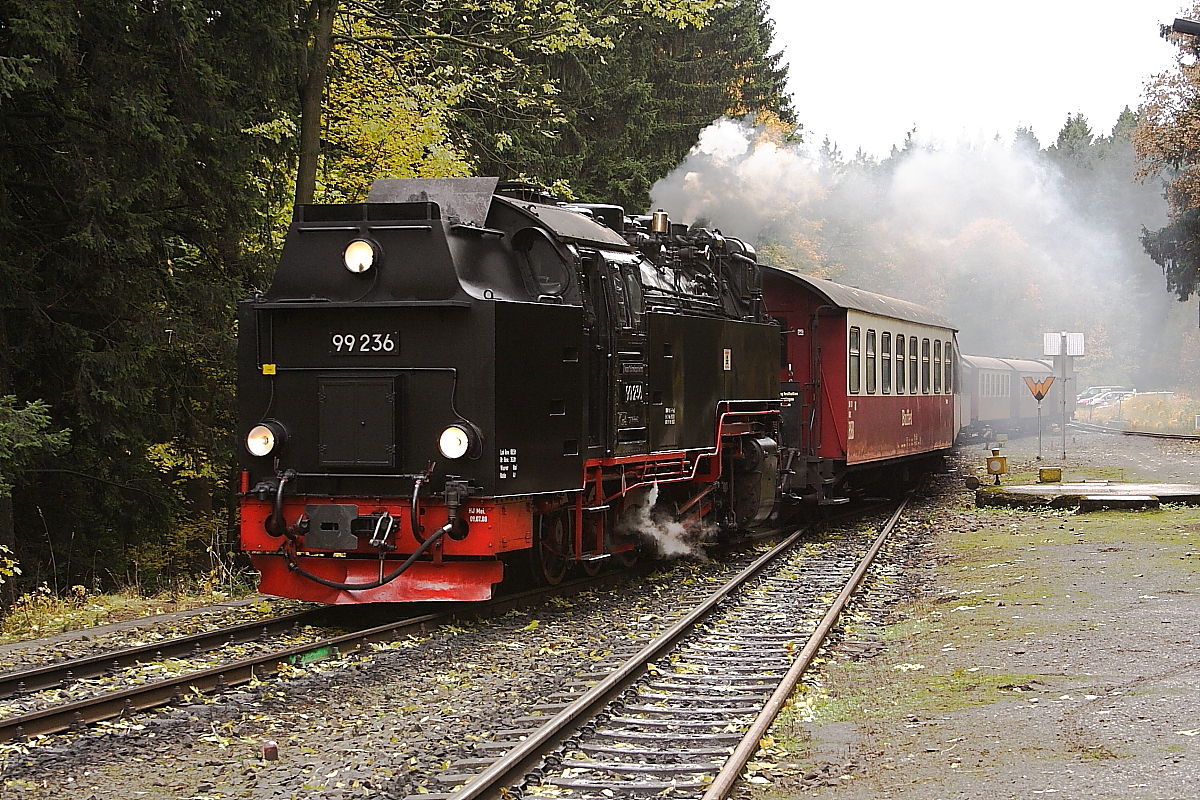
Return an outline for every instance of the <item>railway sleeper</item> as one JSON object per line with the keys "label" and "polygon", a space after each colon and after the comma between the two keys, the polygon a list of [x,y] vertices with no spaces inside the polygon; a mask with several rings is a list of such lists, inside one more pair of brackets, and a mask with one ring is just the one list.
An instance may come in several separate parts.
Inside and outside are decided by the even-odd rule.
{"label": "railway sleeper", "polygon": [[[612,718],[608,723],[612,725],[622,725],[634,728],[673,728],[702,730],[717,727],[722,727],[721,723],[710,721],[702,721],[657,719],[630,717],[621,716]],[[725,726],[731,723],[726,721]]]}
{"label": "railway sleeper", "polygon": [[631,713],[670,715],[688,714],[695,715],[734,715],[757,714],[761,707],[760,703],[752,706],[714,707],[696,707],[637,705],[626,705],[624,711]]}
{"label": "railway sleeper", "polygon": [[[606,789],[624,794],[637,793],[652,793],[657,794],[671,788],[676,792],[680,790],[702,790],[709,784],[704,781],[640,781],[636,782],[624,781],[585,781],[555,777],[547,779],[544,783],[562,788],[582,790],[589,790],[601,792]],[[421,795],[421,799],[427,796]]]}
{"label": "railway sleeper", "polygon": [[[667,753],[661,750],[654,750],[643,748],[622,748],[590,743],[582,743],[576,749],[585,753],[592,753],[644,758],[662,758],[668,755],[677,755],[674,753]],[[679,755],[684,755],[693,757],[712,756],[724,759],[729,755],[729,748],[698,747],[680,751]]]}
{"label": "railway sleeper", "polygon": [[606,762],[571,760],[565,760],[559,765],[564,768],[577,769],[587,769],[599,773],[608,772],[617,774],[676,775],[708,775],[720,768],[720,762],[712,762],[705,764],[688,763],[676,764],[663,764],[620,762]]}

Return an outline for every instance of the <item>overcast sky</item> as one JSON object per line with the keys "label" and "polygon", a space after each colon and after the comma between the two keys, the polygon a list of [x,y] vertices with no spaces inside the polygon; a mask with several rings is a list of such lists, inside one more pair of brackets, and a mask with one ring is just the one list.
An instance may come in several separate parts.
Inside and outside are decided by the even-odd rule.
{"label": "overcast sky", "polygon": [[1064,0],[1007,0],[1003,4],[939,0],[861,0],[853,5],[809,0],[770,0],[776,26],[776,47],[785,50],[795,107],[812,145],[828,134],[848,157],[858,148],[882,157],[915,125],[925,138],[943,142],[1000,135],[1009,141],[1018,124],[1032,128],[1044,146],[1052,143],[1068,114],[1082,111],[1096,131],[1107,133],[1126,104],[1136,110],[1146,77],[1169,68],[1174,48],[1158,36],[1158,25],[1183,15],[1186,0],[1136,0],[1083,2]]}

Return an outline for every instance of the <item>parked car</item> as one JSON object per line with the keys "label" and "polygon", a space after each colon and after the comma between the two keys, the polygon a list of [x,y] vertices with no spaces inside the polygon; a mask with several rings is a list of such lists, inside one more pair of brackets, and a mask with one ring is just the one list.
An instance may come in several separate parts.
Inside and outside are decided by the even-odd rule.
{"label": "parked car", "polygon": [[1102,408],[1107,407],[1124,400],[1128,397],[1133,396],[1134,392],[1127,390],[1119,390],[1117,391],[1110,391],[1099,394],[1089,399],[1086,404],[1088,408]]}
{"label": "parked car", "polygon": [[1121,386],[1093,386],[1087,388],[1077,396],[1077,406],[1084,407],[1091,405],[1091,401],[1100,395],[1111,392],[1119,392],[1134,393],[1133,389]]}

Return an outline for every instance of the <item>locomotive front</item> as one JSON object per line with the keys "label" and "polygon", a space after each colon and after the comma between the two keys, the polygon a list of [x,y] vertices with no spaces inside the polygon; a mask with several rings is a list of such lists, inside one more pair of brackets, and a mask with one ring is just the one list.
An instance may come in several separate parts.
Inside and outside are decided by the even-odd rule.
{"label": "locomotive front", "polygon": [[[379,182],[366,204],[298,208],[271,290],[239,306],[239,411],[242,441],[241,545],[262,575],[262,592],[329,603],[486,599],[503,575],[502,554],[531,547],[530,503],[502,498],[568,487],[579,470],[540,471],[548,441],[578,438],[580,400],[568,393],[578,382],[581,311],[560,301],[573,290],[569,272],[550,263],[561,243],[533,231],[513,247],[502,244],[503,232],[486,227],[495,179],[437,182]],[[545,386],[554,386],[556,405],[551,414],[512,414],[522,397],[543,395]],[[496,364],[519,360],[529,366],[520,386]],[[531,291],[559,301],[530,306]],[[540,270],[527,270],[531,250]]]}

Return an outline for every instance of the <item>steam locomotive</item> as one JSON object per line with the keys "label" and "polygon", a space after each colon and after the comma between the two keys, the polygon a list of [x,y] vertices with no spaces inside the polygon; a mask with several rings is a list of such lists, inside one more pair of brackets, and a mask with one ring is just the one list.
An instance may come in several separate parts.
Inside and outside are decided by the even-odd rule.
{"label": "steam locomotive", "polygon": [[327,603],[486,600],[507,572],[555,585],[574,566],[592,574],[608,563],[631,564],[640,544],[635,520],[649,518],[694,534],[761,528],[804,506],[843,501],[845,488],[868,469],[894,476],[915,460],[950,448],[955,429],[954,329],[948,321],[915,305],[758,265],[753,247],[721,232],[672,223],[665,212],[630,217],[615,205],[561,203],[534,188],[476,179],[377,180],[365,204],[298,206],[271,289],[239,305],[239,391],[242,547],[261,574],[261,592]]}

